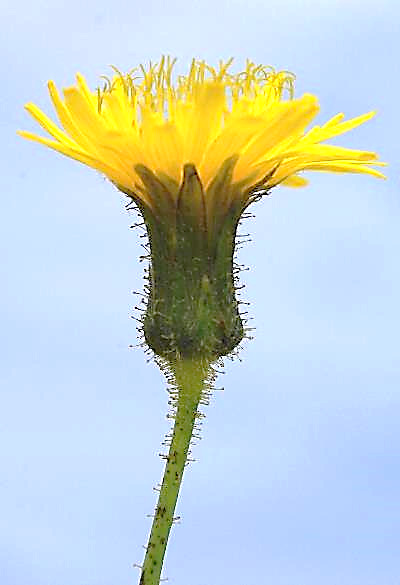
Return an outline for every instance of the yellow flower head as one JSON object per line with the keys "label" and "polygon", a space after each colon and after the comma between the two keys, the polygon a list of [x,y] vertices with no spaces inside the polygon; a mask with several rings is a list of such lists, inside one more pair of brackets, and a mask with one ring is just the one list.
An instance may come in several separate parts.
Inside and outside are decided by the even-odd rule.
{"label": "yellow flower head", "polygon": [[287,72],[275,72],[272,68],[247,62],[245,70],[235,74],[230,72],[231,60],[214,68],[203,61],[193,61],[188,74],[173,79],[174,60],[162,58],[159,64],[138,68],[124,75],[116,70],[112,79],[107,79],[104,88],[91,91],[82,75],[77,74],[77,85],[65,89],[61,98],[53,81],[48,82],[50,95],[63,130],[59,128],[34,104],[28,103],[25,108],[53,138],[44,138],[25,131],[19,132],[23,137],[42,143],[103,173],[121,190],[138,198],[149,208],[156,207],[147,181],[142,179],[144,166],[168,187],[173,199],[177,198],[185,165],[190,164],[195,167],[206,194],[205,204],[212,207],[214,196],[206,191],[227,160],[231,160],[232,182],[239,186],[244,197],[255,186],[267,189],[280,183],[296,188],[308,182],[297,173],[306,170],[365,173],[380,177],[384,176],[370,165],[378,165],[376,153],[321,144],[327,140],[350,130],[371,118],[374,111],[344,122],[344,114],[336,115],[322,126],[317,126],[305,131],[319,110],[317,98],[310,94],[293,99],[293,75]]}
{"label": "yellow flower head", "polygon": [[247,61],[245,71],[235,74],[230,72],[231,60],[214,68],[202,61],[193,61],[187,75],[173,76],[174,61],[163,58],[159,64],[134,70],[125,75],[117,71],[102,88],[91,92],[81,74],[77,74],[77,84],[64,90],[62,100],[53,82],[49,81],[49,90],[62,130],[33,104],[26,104],[27,110],[52,137],[44,138],[28,132],[19,132],[22,136],[42,143],[101,172],[134,201],[145,221],[150,245],[150,260],[147,310],[143,318],[143,332],[148,345],[157,355],[172,363],[179,357],[205,356],[212,361],[232,351],[246,334],[236,298],[233,258],[237,226],[244,209],[262,193],[280,183],[297,188],[307,182],[298,172],[306,170],[365,173],[382,177],[372,165],[381,165],[375,153],[322,144],[372,118],[373,112],[344,122],[344,114],[338,114],[322,126],[306,129],[319,111],[316,97],[309,94],[293,99],[293,75]]}

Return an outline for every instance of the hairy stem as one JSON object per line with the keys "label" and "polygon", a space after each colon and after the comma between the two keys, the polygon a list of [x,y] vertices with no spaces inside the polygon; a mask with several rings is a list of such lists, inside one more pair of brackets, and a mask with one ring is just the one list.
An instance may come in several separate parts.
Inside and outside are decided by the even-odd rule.
{"label": "hairy stem", "polygon": [[170,364],[178,391],[174,426],[172,439],[166,462],[162,484],[148,543],[140,580],[140,585],[159,585],[162,567],[182,479],[197,413],[198,406],[206,381],[210,362],[205,360],[183,359]]}

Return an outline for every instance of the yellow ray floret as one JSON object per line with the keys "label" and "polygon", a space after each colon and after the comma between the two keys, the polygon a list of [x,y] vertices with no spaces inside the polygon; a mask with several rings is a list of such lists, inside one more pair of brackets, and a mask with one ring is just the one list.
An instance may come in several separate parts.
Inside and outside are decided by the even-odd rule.
{"label": "yellow ray floret", "polygon": [[309,94],[293,99],[293,76],[286,72],[276,72],[271,68],[247,62],[245,70],[237,74],[230,73],[231,60],[214,68],[202,61],[193,61],[188,74],[179,76],[173,81],[174,60],[162,58],[159,64],[140,68],[125,75],[116,70],[114,77],[107,79],[103,88],[91,91],[82,75],[78,74],[76,86],[64,89],[62,98],[51,80],[47,86],[62,129],[54,123],[34,104],[27,104],[26,109],[48,133],[51,138],[46,138],[24,131],[19,132],[24,137],[41,143],[100,171],[125,192],[139,192],[144,203],[151,204],[136,169],[137,165],[145,166],[161,179],[179,185],[185,164],[190,163],[195,166],[204,188],[208,187],[225,161],[235,155],[237,159],[232,179],[248,190],[254,185],[268,188],[281,183],[293,187],[302,186],[308,182],[297,173],[305,170],[362,173],[383,177],[372,165],[381,165],[375,153],[338,147],[320,143],[350,130],[370,119],[374,111],[344,122],[344,114],[338,114],[322,126],[306,129],[319,111],[317,98]]}

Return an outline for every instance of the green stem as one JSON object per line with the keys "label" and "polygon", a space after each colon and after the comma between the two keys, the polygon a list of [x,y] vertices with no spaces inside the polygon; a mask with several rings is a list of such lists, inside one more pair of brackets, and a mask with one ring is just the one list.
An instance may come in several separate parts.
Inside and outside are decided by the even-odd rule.
{"label": "green stem", "polygon": [[156,508],[143,566],[139,585],[159,585],[162,567],[169,535],[173,521],[175,509],[180,488],[196,417],[198,405],[204,388],[209,368],[209,361],[203,360],[183,359],[170,364],[178,391],[174,428],[158,502]]}

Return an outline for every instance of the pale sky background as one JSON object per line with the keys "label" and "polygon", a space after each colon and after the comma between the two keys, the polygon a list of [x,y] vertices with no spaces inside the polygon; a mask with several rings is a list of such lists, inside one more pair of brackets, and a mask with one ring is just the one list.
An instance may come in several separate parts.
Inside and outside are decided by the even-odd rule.
{"label": "pale sky background", "polygon": [[124,70],[165,53],[177,56],[182,69],[193,55],[215,62],[235,55],[239,67],[248,58],[297,73],[297,96],[306,91],[320,96],[322,121],[343,110],[350,117],[377,108],[377,118],[337,141],[343,145],[375,150],[390,163],[387,182],[364,176],[312,175],[312,185],[304,190],[279,189],[252,209],[257,216],[246,225],[253,239],[240,253],[240,260],[252,269],[243,275],[256,333],[241,353],[242,361],[228,362],[210,407],[206,409],[203,439],[193,452],[198,461],[188,467],[178,508],[183,523],[174,528],[164,571],[171,585],[400,585],[400,513],[399,218],[399,8],[396,1],[183,1],[18,1],[2,3],[1,177],[3,198],[1,316],[0,585],[135,585],[140,572],[131,565],[141,562],[156,496],[151,487],[161,479],[160,442],[168,429],[166,385],[154,364],[147,364],[141,349],[128,350],[136,341],[135,323],[129,317],[136,300],[130,292],[142,288],[141,243],[117,191],[94,171],[14,135],[17,128],[38,129],[22,108],[30,100],[51,112],[45,82],[51,77],[61,86],[72,84],[75,71],[82,71],[94,86],[111,63]]}

